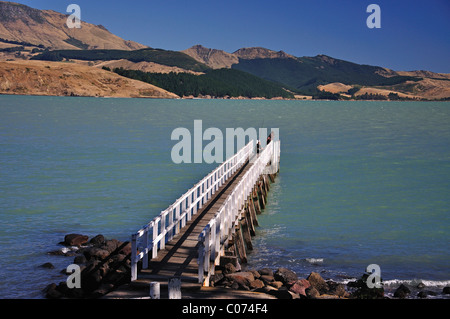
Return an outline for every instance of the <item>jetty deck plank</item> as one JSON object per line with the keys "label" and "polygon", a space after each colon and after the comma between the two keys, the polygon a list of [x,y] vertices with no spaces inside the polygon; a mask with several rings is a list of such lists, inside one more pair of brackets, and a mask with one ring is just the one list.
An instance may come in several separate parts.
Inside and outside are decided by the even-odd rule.
{"label": "jetty deck plank", "polygon": [[215,215],[228,196],[233,190],[234,186],[238,184],[240,179],[253,164],[248,161],[243,167],[236,172],[228,181],[217,190],[214,194],[181,230],[179,234],[175,235],[172,240],[165,244],[165,249],[160,250],[157,257],[149,260],[149,268],[140,270],[136,284],[143,284],[155,281],[165,283],[172,277],[180,277],[183,285],[189,284],[201,286],[198,282],[198,237],[208,223]]}

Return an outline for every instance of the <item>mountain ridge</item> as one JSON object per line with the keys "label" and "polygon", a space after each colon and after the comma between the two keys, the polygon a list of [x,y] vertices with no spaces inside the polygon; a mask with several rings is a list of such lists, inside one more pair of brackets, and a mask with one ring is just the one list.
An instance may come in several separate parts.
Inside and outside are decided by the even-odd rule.
{"label": "mountain ridge", "polygon": [[[208,73],[220,69],[232,69],[252,75],[245,78],[252,82],[254,89],[258,78],[274,83],[288,92],[300,98],[308,97],[334,99],[387,99],[450,99],[450,74],[436,73],[424,70],[412,71],[395,71],[384,67],[359,64],[339,59],[323,54],[312,57],[297,57],[282,51],[277,51],[261,47],[246,47],[238,49],[231,53],[219,49],[207,48],[198,44],[182,51],[174,51],[151,48],[133,41],[127,41],[113,34],[104,26],[82,22],[82,29],[69,29],[66,24],[67,15],[51,10],[38,10],[19,3],[0,1],[0,60],[26,60],[63,61],[87,66],[112,70],[119,68],[142,71],[150,74],[175,73],[180,75],[170,76],[171,84],[183,85],[181,79],[198,83],[209,92],[203,92],[202,96],[211,95],[232,84],[234,76],[235,82],[244,77],[240,72],[215,72],[214,81],[220,73],[227,80],[214,88],[208,86],[195,77],[181,75],[187,73],[207,79],[213,78]],[[252,97],[256,90],[247,94]],[[101,76],[93,71],[93,76]],[[25,86],[32,85],[27,80]]]}
{"label": "mountain ridge", "polygon": [[51,49],[79,49],[83,48],[98,49],[112,49],[135,50],[148,47],[133,41],[125,40],[111,33],[103,26],[96,25],[82,21],[82,29],[69,29],[66,24],[68,15],[63,14],[52,10],[43,10],[35,9],[25,5],[12,2],[0,1],[0,38],[6,40],[23,42]]}

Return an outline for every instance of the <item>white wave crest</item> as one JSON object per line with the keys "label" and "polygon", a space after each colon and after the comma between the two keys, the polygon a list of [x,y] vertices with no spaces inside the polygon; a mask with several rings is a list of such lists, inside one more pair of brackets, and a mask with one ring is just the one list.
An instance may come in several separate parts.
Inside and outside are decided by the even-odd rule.
{"label": "white wave crest", "polygon": [[392,279],[393,280],[389,280],[383,281],[383,285],[386,287],[394,287],[399,286],[402,284],[408,285],[409,286],[416,287],[420,284],[422,284],[426,287],[439,287],[437,288],[444,287],[450,285],[450,280],[441,280],[443,281],[436,280],[432,280],[414,279],[410,280]]}
{"label": "white wave crest", "polygon": [[315,264],[322,263],[324,262],[324,258],[307,258],[305,259],[308,263]]}

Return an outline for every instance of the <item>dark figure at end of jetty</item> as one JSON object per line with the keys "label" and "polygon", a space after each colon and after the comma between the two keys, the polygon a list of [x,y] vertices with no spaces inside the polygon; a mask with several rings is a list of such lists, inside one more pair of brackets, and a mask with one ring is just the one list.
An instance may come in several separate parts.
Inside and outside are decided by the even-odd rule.
{"label": "dark figure at end of jetty", "polygon": [[266,144],[268,145],[271,141],[272,140],[273,132],[271,132],[267,138]]}

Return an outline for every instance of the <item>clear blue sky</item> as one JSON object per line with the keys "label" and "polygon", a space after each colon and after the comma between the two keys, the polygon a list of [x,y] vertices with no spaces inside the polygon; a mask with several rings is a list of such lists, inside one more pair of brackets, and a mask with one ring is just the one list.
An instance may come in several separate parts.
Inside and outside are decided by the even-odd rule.
{"label": "clear blue sky", "polygon": [[[183,50],[196,44],[232,52],[242,47],[259,46],[275,50],[283,50],[295,56],[312,56],[322,54],[362,64],[378,65],[396,70],[417,70],[421,69],[439,72],[450,73],[450,0],[288,0],[230,0],[226,1],[210,0],[143,0],[123,1],[109,0],[15,0],[38,9],[50,9],[65,13],[68,4],[75,3],[81,6],[82,20],[91,23],[104,25],[113,33],[127,40],[133,40],[152,47],[170,50]],[[369,29],[366,25],[366,20],[369,15],[366,11],[367,6],[372,3],[378,4],[381,8],[381,29]]]}

